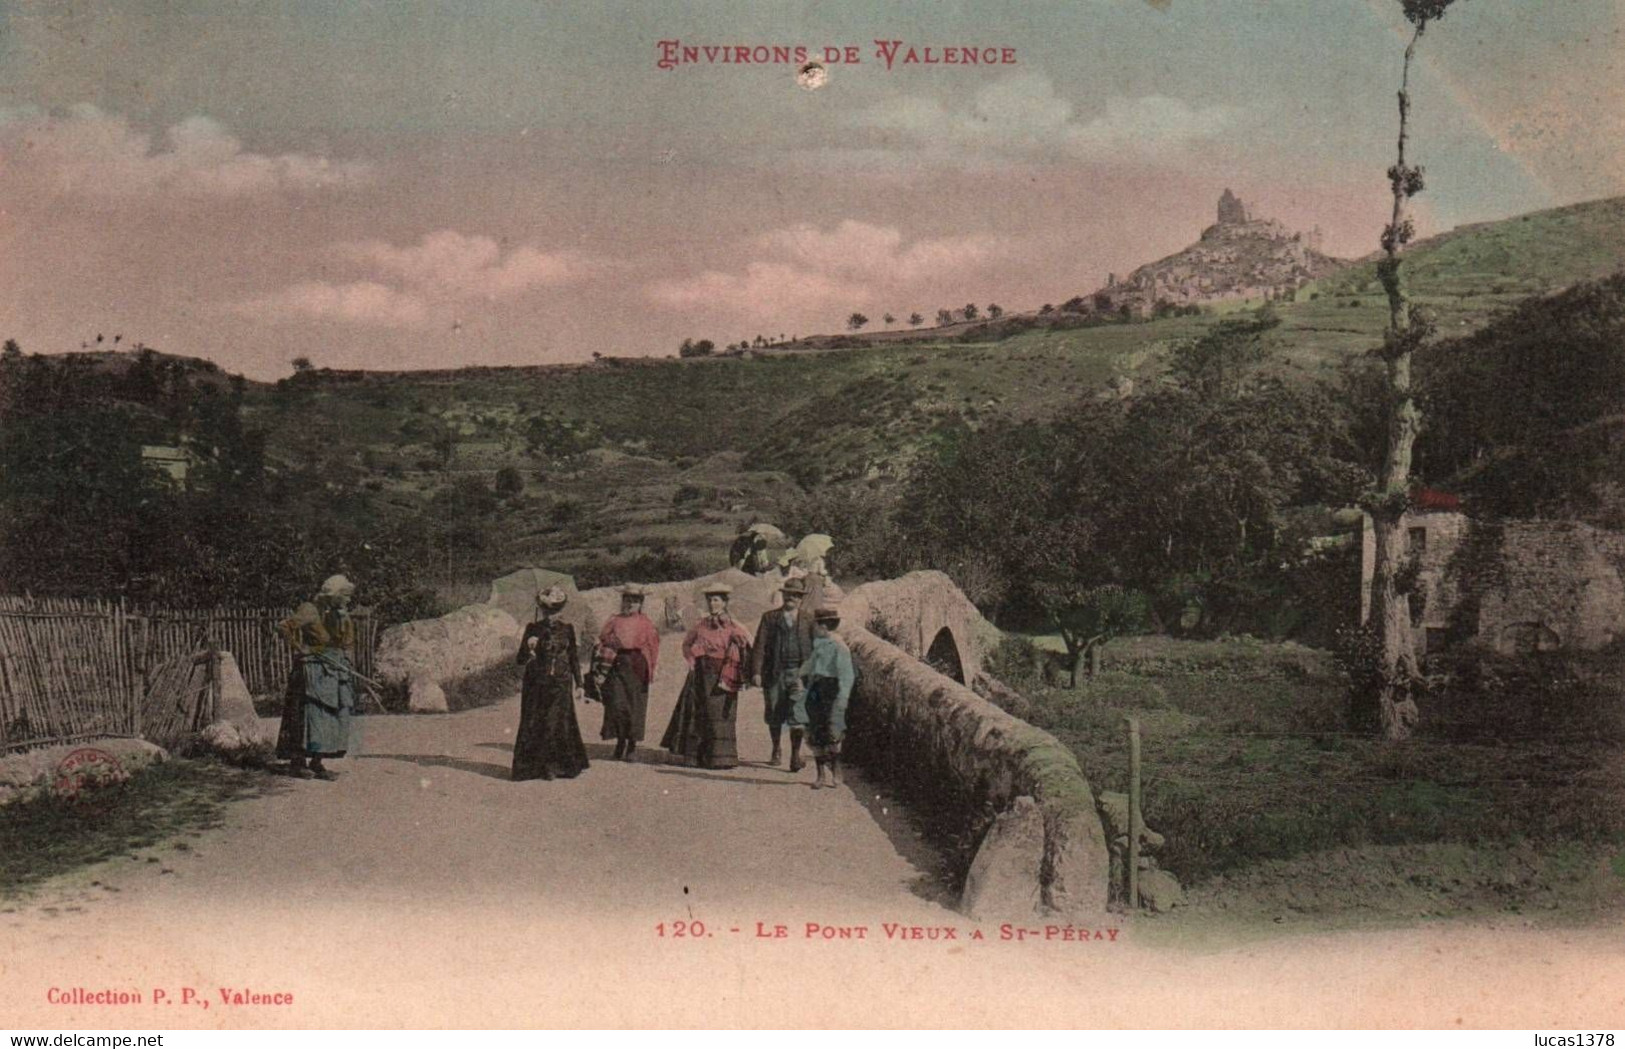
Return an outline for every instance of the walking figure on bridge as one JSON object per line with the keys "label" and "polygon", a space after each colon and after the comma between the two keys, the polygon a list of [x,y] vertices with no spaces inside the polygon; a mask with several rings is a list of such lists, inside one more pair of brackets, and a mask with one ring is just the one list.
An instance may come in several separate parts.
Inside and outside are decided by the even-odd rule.
{"label": "walking figure on bridge", "polygon": [[834,632],[841,622],[838,610],[825,607],[816,609],[812,655],[798,673],[808,683],[806,704],[812,747],[817,765],[817,776],[814,789],[842,785],[841,751],[846,729],[846,714],[856,675],[849,647]]}
{"label": "walking figure on bridge", "polygon": [[752,684],[763,690],[765,720],[772,737],[771,764],[777,768],[783,761],[781,743],[784,728],[789,726],[791,748],[789,769],[792,774],[804,768],[801,753],[807,721],[804,685],[797,671],[812,654],[813,623],[802,603],[808,589],[803,578],[792,576],[781,587],[781,605],[764,613],[759,624],[752,656]]}
{"label": "walking figure on bridge", "polygon": [[344,575],[334,575],[325,580],[313,601],[303,603],[278,625],[296,655],[286,687],[276,752],[278,758],[289,760],[289,774],[301,778],[336,779],[335,775],[324,766],[324,758],[342,758],[348,750],[356,684],[348,652],[355,642],[355,629],[347,608],[356,587]]}
{"label": "walking figure on bridge", "polygon": [[516,660],[524,667],[520,721],[514,747],[512,778],[516,780],[573,778],[589,766],[573,701],[581,693],[582,679],[575,628],[558,617],[568,600],[563,589],[555,585],[537,596],[538,620],[526,626]]}
{"label": "walking figure on bridge", "polygon": [[737,767],[737,695],[745,680],[752,642],[749,632],[730,617],[728,607],[732,588],[725,584],[715,584],[704,590],[708,613],[691,628],[684,640],[683,652],[690,671],[660,746],[689,759],[703,769],[725,769]]}
{"label": "walking figure on bridge", "polygon": [[649,686],[654,678],[660,644],[658,632],[651,620],[641,612],[646,592],[640,585],[628,583],[621,590],[621,612],[606,623],[599,636],[593,662],[592,682],[604,707],[601,739],[616,739],[615,759],[630,761],[637,745],[645,736]]}

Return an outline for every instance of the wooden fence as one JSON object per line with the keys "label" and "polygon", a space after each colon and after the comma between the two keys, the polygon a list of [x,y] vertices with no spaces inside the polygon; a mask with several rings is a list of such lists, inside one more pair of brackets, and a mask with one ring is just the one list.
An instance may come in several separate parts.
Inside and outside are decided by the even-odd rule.
{"label": "wooden fence", "polygon": [[[165,668],[211,648],[232,652],[251,693],[257,696],[281,695],[291,668],[291,651],[276,627],[289,611],[258,608],[222,608],[202,610],[132,610],[119,603],[89,600],[0,596],[0,751],[97,737],[146,735],[148,712],[166,704],[153,702],[155,690],[168,692]],[[352,658],[359,673],[372,676],[378,624],[364,611],[354,615],[357,640]]]}

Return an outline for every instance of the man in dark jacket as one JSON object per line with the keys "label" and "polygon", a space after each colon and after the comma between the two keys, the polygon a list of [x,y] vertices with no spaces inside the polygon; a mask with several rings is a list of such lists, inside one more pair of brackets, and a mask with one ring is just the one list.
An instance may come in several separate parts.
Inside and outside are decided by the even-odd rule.
{"label": "man in dark jacket", "polygon": [[789,726],[791,745],[790,772],[797,772],[804,768],[801,753],[807,721],[804,686],[797,672],[812,653],[812,620],[800,612],[807,585],[799,578],[791,578],[781,587],[782,605],[764,613],[759,624],[752,656],[752,684],[763,690],[765,720],[771,732],[773,745],[771,762],[775,767],[782,762],[781,740],[784,727]]}

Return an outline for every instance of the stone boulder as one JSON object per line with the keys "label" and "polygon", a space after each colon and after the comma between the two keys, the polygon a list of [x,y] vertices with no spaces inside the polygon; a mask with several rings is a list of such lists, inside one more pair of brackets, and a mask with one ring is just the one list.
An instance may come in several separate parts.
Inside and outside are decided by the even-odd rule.
{"label": "stone boulder", "polygon": [[446,693],[437,681],[424,675],[417,675],[408,682],[408,709],[416,713],[446,713],[449,709]]}
{"label": "stone boulder", "polygon": [[574,626],[583,645],[588,638],[595,637],[603,619],[582,599],[572,576],[549,569],[536,567],[527,567],[493,581],[487,604],[502,609],[518,623],[520,635],[527,624],[535,620],[537,613],[535,602],[540,593],[555,585],[564,591],[569,600],[560,618]]}
{"label": "stone boulder", "polygon": [[42,747],[0,756],[0,805],[56,790],[70,789],[76,777],[88,776],[90,765],[80,761],[75,752],[92,751],[96,754],[95,766],[99,775],[104,768],[113,774],[104,778],[125,778],[148,766],[166,761],[169,755],[164,749],[145,740],[144,739],[101,739]]}
{"label": "stone boulder", "polygon": [[1184,905],[1185,900],[1184,891],[1175,877],[1169,872],[1154,868],[1141,872],[1138,885],[1142,904],[1154,913],[1164,913],[1176,906]]}
{"label": "stone boulder", "polygon": [[436,619],[415,621],[390,627],[380,635],[375,660],[376,675],[383,684],[401,694],[409,694],[414,680],[423,679],[439,684],[478,672],[515,657],[522,627],[510,613],[492,604],[470,605]]}
{"label": "stone boulder", "polygon": [[[1140,841],[1139,874],[1139,891],[1141,904],[1155,912],[1164,912],[1184,902],[1183,890],[1174,875],[1159,868],[1153,855],[1166,845],[1165,837],[1147,827],[1142,816],[1138,823]],[[1128,893],[1127,883],[1129,832],[1128,795],[1120,792],[1101,793],[1097,802],[1110,851],[1110,876],[1114,896],[1119,900],[1126,900]]]}
{"label": "stone boulder", "polygon": [[214,723],[228,725],[230,736],[237,748],[251,748],[264,744],[274,744],[276,735],[275,725],[259,717],[254,708],[253,697],[241,672],[240,666],[230,651],[220,651],[220,692]]}
{"label": "stone boulder", "polygon": [[1010,920],[1020,922],[1043,916],[1042,871],[1045,848],[1045,830],[1043,814],[1032,796],[1017,796],[1010,808],[998,815],[984,837],[970,866],[960,902],[962,911],[974,921]]}
{"label": "stone boulder", "polygon": [[[1116,849],[1119,845],[1126,850],[1129,818],[1129,801],[1127,793],[1115,792],[1104,792],[1099,795],[1097,803],[1108,839]],[[1142,852],[1152,852],[1161,849],[1165,843],[1165,838],[1160,834],[1149,829],[1143,820],[1143,812],[1138,822]]]}

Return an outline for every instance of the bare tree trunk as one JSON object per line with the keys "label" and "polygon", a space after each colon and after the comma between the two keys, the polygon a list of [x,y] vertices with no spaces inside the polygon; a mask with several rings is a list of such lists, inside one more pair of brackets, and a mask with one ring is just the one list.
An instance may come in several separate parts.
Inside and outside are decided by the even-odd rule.
{"label": "bare tree trunk", "polygon": [[1422,423],[1412,388],[1412,355],[1426,332],[1413,315],[1401,281],[1401,252],[1413,233],[1406,211],[1407,199],[1421,188],[1421,172],[1406,165],[1409,106],[1408,75],[1415,48],[1426,26],[1419,24],[1406,50],[1398,104],[1400,116],[1396,164],[1388,171],[1393,191],[1392,219],[1381,240],[1386,257],[1378,266],[1390,308],[1390,322],[1382,352],[1388,379],[1388,421],[1387,444],[1379,490],[1371,508],[1376,543],[1371,602],[1372,624],[1380,636],[1381,683],[1374,703],[1382,731],[1389,740],[1407,739],[1420,713],[1415,699],[1421,683],[1408,595],[1397,590],[1396,581],[1406,555],[1404,514],[1408,508],[1413,447]]}

